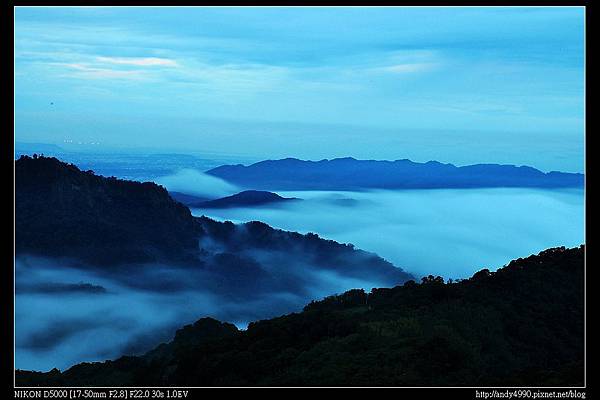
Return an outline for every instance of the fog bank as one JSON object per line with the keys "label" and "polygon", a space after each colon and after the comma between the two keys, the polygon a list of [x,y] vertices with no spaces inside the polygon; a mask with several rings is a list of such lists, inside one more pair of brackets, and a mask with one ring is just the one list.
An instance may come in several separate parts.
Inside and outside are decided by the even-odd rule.
{"label": "fog bank", "polygon": [[466,278],[482,268],[496,269],[513,259],[529,255],[554,246],[576,246],[584,242],[584,207],[582,190],[492,189],[460,189],[456,190],[413,190],[346,192],[308,191],[278,191],[281,196],[301,198],[305,201],[273,207],[222,209],[192,209],[194,215],[205,215],[218,220],[231,220],[235,222],[259,220],[278,228],[302,232],[316,232],[323,237],[345,243],[351,243],[362,249],[375,253],[416,276],[432,274],[450,278]]}
{"label": "fog bank", "polygon": [[160,177],[155,179],[156,183],[165,187],[170,191],[181,192],[193,195],[210,198],[224,197],[238,192],[240,190],[237,187],[219,178],[206,174],[195,169],[179,169],[176,173]]}

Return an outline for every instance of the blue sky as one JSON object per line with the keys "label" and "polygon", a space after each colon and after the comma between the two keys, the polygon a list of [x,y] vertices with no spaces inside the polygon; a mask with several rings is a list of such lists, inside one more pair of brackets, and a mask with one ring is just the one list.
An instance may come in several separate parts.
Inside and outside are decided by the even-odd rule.
{"label": "blue sky", "polygon": [[15,136],[17,141],[55,143],[96,143],[98,150],[117,147],[246,156],[258,159],[288,157],[315,159],[349,156],[373,159],[437,160],[461,165],[482,162],[525,164],[545,170],[582,171],[584,160],[584,8],[556,8],[257,8],[17,8],[15,15]]}

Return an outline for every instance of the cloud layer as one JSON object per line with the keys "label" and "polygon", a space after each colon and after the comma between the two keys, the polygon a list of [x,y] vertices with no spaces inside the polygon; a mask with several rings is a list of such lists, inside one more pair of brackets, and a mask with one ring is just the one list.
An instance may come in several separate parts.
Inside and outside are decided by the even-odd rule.
{"label": "cloud layer", "polygon": [[419,276],[432,274],[450,278],[466,278],[482,268],[498,268],[513,259],[529,255],[554,246],[576,246],[584,242],[584,223],[583,192],[577,190],[483,189],[464,190],[416,190],[394,191],[338,192],[277,192],[282,196],[303,198],[304,201],[271,208],[212,210],[192,209],[195,215],[204,214],[215,219],[242,222],[249,220],[261,220],[275,227],[302,232],[317,232],[324,237],[345,243],[352,243],[362,249],[374,252],[410,273]]}

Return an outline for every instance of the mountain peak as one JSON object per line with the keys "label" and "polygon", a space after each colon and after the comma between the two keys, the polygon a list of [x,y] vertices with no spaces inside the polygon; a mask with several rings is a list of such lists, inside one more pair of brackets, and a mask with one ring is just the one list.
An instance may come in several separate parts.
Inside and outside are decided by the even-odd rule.
{"label": "mountain peak", "polygon": [[204,208],[226,208],[252,206],[259,206],[268,204],[285,202],[291,200],[299,200],[295,198],[289,198],[283,197],[273,192],[257,190],[246,190],[236,194],[222,198],[190,204],[191,207]]}

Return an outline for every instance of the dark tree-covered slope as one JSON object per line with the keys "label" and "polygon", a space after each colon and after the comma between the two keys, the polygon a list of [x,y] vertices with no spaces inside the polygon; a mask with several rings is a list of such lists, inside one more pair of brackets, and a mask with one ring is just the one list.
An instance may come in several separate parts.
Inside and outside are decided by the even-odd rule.
{"label": "dark tree-covered slope", "polygon": [[62,162],[55,158],[22,156],[15,163],[15,217],[16,251],[55,256],[79,258],[87,262],[97,264],[112,264],[122,262],[142,262],[162,260],[187,260],[198,252],[198,235],[201,231],[188,208],[172,199],[164,188],[151,182],[142,183],[98,176],[91,171],[81,171],[74,165]]}
{"label": "dark tree-covered slope", "polygon": [[534,168],[525,166],[489,164],[479,164],[459,167],[434,161],[423,163],[413,162],[407,159],[392,161],[359,160],[349,157],[329,160],[307,161],[292,158],[262,161],[248,166],[240,165],[223,165],[206,172],[242,187],[270,190],[304,190],[308,189],[321,190],[351,190],[375,188],[386,189],[431,188],[523,187],[555,188],[564,187],[583,187],[583,174],[555,172],[544,173]]}
{"label": "dark tree-covered slope", "polygon": [[162,345],[141,357],[126,357],[102,363],[82,363],[62,372],[55,370],[48,373],[16,371],[17,385],[64,385],[87,386],[140,385],[147,386],[164,385],[217,386],[288,385],[367,386],[390,385],[431,386],[567,386],[583,384],[584,326],[583,293],[584,251],[582,247],[573,249],[555,248],[527,258],[515,260],[496,272],[482,270],[469,279],[445,284],[441,278],[427,277],[419,284],[412,281],[390,289],[377,289],[368,294],[361,290],[354,290],[307,305],[303,312],[252,323],[245,332],[211,319],[203,319],[179,331],[171,343]]}
{"label": "dark tree-covered slope", "polygon": [[[247,259],[256,260],[262,264],[273,266],[278,270],[297,271],[296,275],[283,276],[271,268],[271,273],[284,280],[287,288],[299,285],[312,272],[330,272],[338,274],[339,278],[350,277],[382,285],[402,283],[415,278],[413,276],[375,254],[358,249],[351,244],[342,244],[332,240],[326,240],[313,233],[303,234],[275,229],[259,220],[237,225],[230,222],[218,222],[204,216],[197,218],[204,232],[203,249],[223,255],[219,268],[224,269],[226,264],[234,268],[231,272],[239,270],[236,262],[230,262],[229,255],[234,255]],[[259,274],[254,274],[248,269],[247,283],[261,278]]]}

